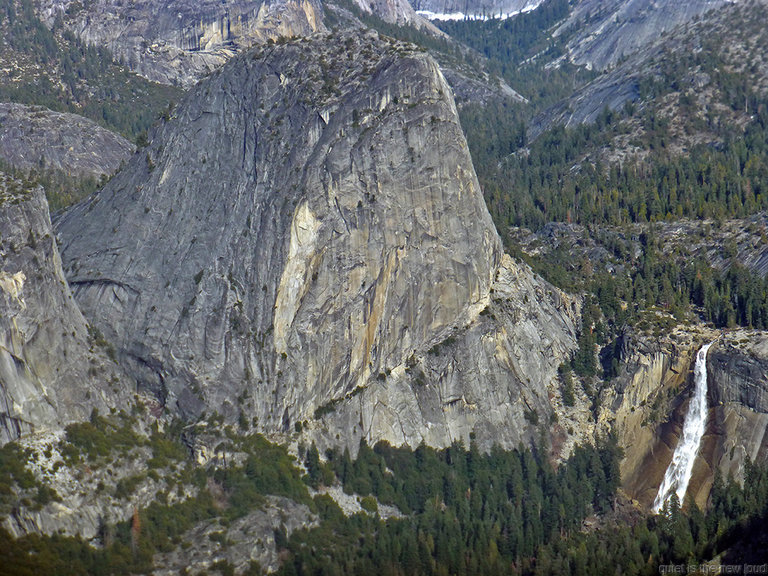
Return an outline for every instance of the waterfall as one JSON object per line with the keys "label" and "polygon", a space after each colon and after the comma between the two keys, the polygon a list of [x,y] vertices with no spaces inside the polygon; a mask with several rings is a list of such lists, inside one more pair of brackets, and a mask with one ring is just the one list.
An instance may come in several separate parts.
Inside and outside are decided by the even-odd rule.
{"label": "waterfall", "polygon": [[694,461],[697,454],[700,442],[705,430],[707,414],[707,370],[706,365],[707,353],[712,343],[702,346],[697,355],[694,372],[695,386],[694,394],[691,399],[685,419],[682,436],[676,448],[653,505],[653,510],[658,513],[674,492],[677,494],[678,500],[682,504],[692,473]]}

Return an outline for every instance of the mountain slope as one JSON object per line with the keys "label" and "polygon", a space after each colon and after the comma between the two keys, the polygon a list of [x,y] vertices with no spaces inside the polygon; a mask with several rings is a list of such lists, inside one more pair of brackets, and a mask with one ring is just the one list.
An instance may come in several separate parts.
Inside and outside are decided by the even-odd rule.
{"label": "mountain slope", "polygon": [[159,113],[181,95],[177,88],[156,84],[129,72],[114,62],[112,54],[106,47],[86,43],[64,27],[59,19],[50,29],[35,13],[32,0],[0,0],[0,38],[0,59],[4,63],[0,75],[0,101],[42,106],[56,111],[80,114],[131,139],[146,131]]}
{"label": "mountain slope", "polygon": [[16,168],[24,170],[47,168],[67,172],[71,175],[97,177],[108,176],[115,172],[123,161],[127,160],[134,151],[134,146],[124,138],[99,126],[93,122],[77,115],[54,112],[41,107],[32,107],[15,104],[0,103],[0,158]]}
{"label": "mountain slope", "polygon": [[576,64],[602,70],[613,66],[624,58],[657,41],[664,33],[669,32],[677,26],[694,20],[711,10],[716,10],[730,3],[725,0],[687,0],[683,2],[671,0],[658,0],[654,2],[643,0],[581,0],[575,6],[568,19],[555,31],[555,35],[570,36],[567,44],[569,59]]}
{"label": "mountain slope", "polygon": [[[606,107],[613,111],[621,111],[626,102],[636,102],[635,110],[647,108],[677,124],[674,136],[681,140],[679,146],[691,146],[697,140],[686,135],[710,132],[698,141],[718,139],[716,130],[724,131],[729,126],[743,127],[750,119],[750,97],[765,94],[768,72],[763,56],[768,40],[762,23],[767,5],[762,0],[753,0],[738,3],[705,2],[708,12],[688,23],[674,27],[675,18],[665,20],[666,34],[651,36],[642,45],[632,46],[625,57],[612,63],[612,68],[533,121],[530,132],[533,138],[555,123],[570,126],[594,122]],[[618,33],[622,27],[606,26],[606,34]],[[652,23],[642,19],[650,28]]]}

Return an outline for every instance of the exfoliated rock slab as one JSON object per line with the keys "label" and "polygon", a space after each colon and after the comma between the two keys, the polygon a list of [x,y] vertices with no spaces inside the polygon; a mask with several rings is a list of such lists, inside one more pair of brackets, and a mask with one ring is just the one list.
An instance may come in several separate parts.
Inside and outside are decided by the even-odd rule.
{"label": "exfoliated rock slab", "polygon": [[[151,393],[172,412],[191,419],[213,411],[266,432],[321,431],[321,417],[352,397],[361,397],[364,414],[382,414],[379,394],[361,394],[386,385],[392,414],[407,404],[410,422],[397,442],[443,444],[470,434],[476,420],[451,406],[462,399],[478,398],[478,414],[492,414],[486,436],[512,446],[535,438],[540,425],[519,416],[537,411],[543,420],[551,414],[548,393],[558,366],[574,348],[579,304],[534,276],[528,268],[502,264],[501,244],[483,200],[450,90],[434,59],[411,46],[367,31],[282,42],[241,55],[201,83],[153,135],[150,145],[100,192],[63,216],[59,222],[66,272],[87,317],[116,345],[118,357],[144,391]],[[456,370],[425,366],[425,370],[413,370],[430,348],[465,329],[471,338]],[[333,441],[356,448],[360,439],[392,438],[393,417],[358,418]],[[514,307],[501,306],[495,322],[476,324],[494,291],[502,294],[507,286]],[[446,400],[423,394],[422,385],[446,382]],[[483,391],[486,381],[499,392]]]}

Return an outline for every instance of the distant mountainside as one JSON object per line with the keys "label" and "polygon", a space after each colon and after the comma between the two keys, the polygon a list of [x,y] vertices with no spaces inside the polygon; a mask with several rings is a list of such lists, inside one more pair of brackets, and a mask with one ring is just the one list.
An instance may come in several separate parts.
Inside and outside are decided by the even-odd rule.
{"label": "distant mountainside", "polygon": [[[636,416],[649,402],[664,403],[660,396],[630,399],[631,395],[646,388],[632,358],[643,346],[642,339],[624,347],[635,329],[657,339],[678,326],[689,335],[696,331],[687,323],[705,321],[719,327],[746,327],[734,340],[761,341],[768,324],[765,271],[767,146],[768,79],[765,1],[729,3],[580,3],[546,13],[549,3],[524,16],[503,22],[458,22],[440,26],[488,56],[509,81],[515,77],[529,83],[523,94],[537,94],[528,110],[464,108],[465,130],[490,210],[508,249],[531,262],[535,269],[559,286],[588,293],[600,313],[602,378],[600,400],[606,418],[614,419],[628,455],[621,465],[627,489],[645,503],[658,486],[655,464],[676,440],[665,436],[675,425],[669,422],[647,437],[647,424],[656,418],[652,413]],[[763,421],[764,407],[742,395],[739,400],[714,413],[703,463],[698,463],[694,489],[703,506],[709,487],[707,469],[736,470],[744,461],[738,454],[765,454],[764,442],[723,423],[744,408],[749,422]],[[665,382],[683,349],[671,342],[637,361],[656,382]],[[593,66],[592,76],[567,73],[576,64]],[[740,447],[724,456],[721,441],[727,436]],[[753,379],[754,368],[743,368],[738,360],[742,383]],[[523,21],[538,25],[530,38],[521,30]],[[556,93],[565,97],[537,114]],[[719,370],[715,385],[725,388],[724,370]],[[622,415],[620,397],[633,409]],[[576,372],[591,374],[592,368],[582,365]],[[587,16],[590,5],[596,10],[591,24]],[[762,356],[755,346],[745,356]],[[510,40],[510,31],[518,31],[518,42]],[[623,56],[601,61],[602,54]],[[625,376],[635,383],[624,389]],[[744,365],[761,364],[751,358]],[[723,344],[731,355],[735,347]]]}
{"label": "distant mountainside", "polygon": [[130,69],[149,79],[166,84],[178,84],[187,88],[200,78],[223,64],[239,49],[282,36],[306,35],[322,28],[322,6],[316,0],[244,0],[223,3],[219,0],[159,2],[155,0],[143,0],[117,4],[104,0],[83,3],[70,0],[35,0],[37,11],[49,27],[57,21],[88,44],[107,47]]}
{"label": "distant mountainside", "polygon": [[42,107],[0,103],[0,159],[20,170],[54,170],[66,172],[70,176],[92,177],[111,176],[134,151],[135,146],[124,138],[79,115],[54,112]]}
{"label": "distant mountainside", "polygon": [[[0,98],[0,170],[0,572],[12,574],[336,574],[653,574],[665,566],[741,566],[762,558],[768,474],[768,67],[767,0],[666,2],[546,0],[536,3],[430,5],[437,11],[460,10],[461,20],[428,23],[404,0],[136,2],[0,0]],[[684,499],[671,499],[659,515],[649,511],[684,430],[695,364],[707,374],[707,412],[701,443],[689,452],[692,476]],[[45,171],[103,178],[101,190],[62,211],[74,188]],[[126,69],[189,89],[160,86]]]}
{"label": "distant mountainside", "polygon": [[[424,28],[431,29],[429,23],[418,15],[407,0],[350,0],[351,3],[357,6],[365,12],[376,16],[387,22],[401,26],[405,25],[417,28]],[[340,6],[344,7],[345,1],[335,3]],[[333,4],[333,0],[329,3],[325,4]]]}
{"label": "distant mountainside", "polygon": [[656,124],[667,133],[666,144],[673,152],[679,152],[699,144],[721,144],[727,135],[744,130],[757,120],[755,114],[768,92],[768,63],[763,55],[768,48],[768,36],[761,23],[768,7],[764,1],[729,3],[684,26],[676,28],[635,53],[532,121],[528,134],[533,139],[550,127],[558,125],[569,127],[595,122],[606,109],[617,113],[615,119],[625,126],[624,136],[611,138],[617,155],[631,153],[629,143],[653,129],[647,123],[650,114],[657,119]]}
{"label": "distant mountainside", "polygon": [[40,19],[31,0],[0,0],[0,37],[0,61],[4,62],[0,74],[0,102],[12,102],[28,105],[43,106],[51,110],[80,114],[133,140],[148,129],[163,109],[180,96],[180,90],[170,86],[160,85],[127,71],[113,60],[113,55],[105,46],[88,43],[65,28],[59,20],[48,26]]}
{"label": "distant mountainside", "polygon": [[652,2],[645,0],[578,0],[567,20],[554,32],[555,36],[564,35],[568,38],[567,45],[569,59],[574,63],[601,70],[612,66],[644,47],[655,42],[663,35],[678,26],[694,20],[712,10],[716,10],[732,3],[727,0],[656,0]]}

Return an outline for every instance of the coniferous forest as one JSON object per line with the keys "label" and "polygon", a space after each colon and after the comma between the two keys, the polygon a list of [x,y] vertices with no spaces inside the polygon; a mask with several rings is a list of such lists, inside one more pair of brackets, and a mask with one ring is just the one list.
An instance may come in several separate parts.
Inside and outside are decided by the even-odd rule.
{"label": "coniferous forest", "polygon": [[[562,405],[572,408],[582,390],[590,403],[588,418],[597,422],[601,393],[621,372],[623,344],[630,331],[658,337],[678,324],[695,323],[717,329],[741,327],[768,330],[768,278],[743,260],[744,247],[730,236],[744,229],[768,243],[764,214],[768,209],[768,98],[759,57],[736,65],[721,28],[703,36],[692,22],[690,35],[655,54],[647,70],[631,74],[633,96],[619,108],[604,107],[591,123],[546,123],[562,101],[608,72],[575,65],[568,58],[568,34],[550,34],[572,11],[575,1],[546,0],[537,9],[506,20],[436,22],[447,37],[385,21],[346,0],[324,13],[328,29],[345,26],[346,18],[427,50],[446,68],[480,71],[475,78],[504,82],[525,98],[457,101],[461,123],[486,203],[507,251],[557,287],[581,296],[575,350],[559,368]],[[619,441],[610,433],[574,448],[567,459],[557,462],[543,439],[535,448],[479,450],[473,440],[441,449],[360,443],[357,451],[297,444],[301,423],[286,432],[296,451],[253,432],[258,425],[242,416],[238,428],[211,414],[194,425],[176,420],[138,432],[137,413],[94,414],[88,422],[68,425],[56,448],[80,479],[140,452],[147,455],[147,469],[96,489],[124,502],[134,496],[142,482],[156,482],[156,499],[119,523],[103,522],[93,541],[58,534],[15,537],[0,526],[0,575],[124,575],[153,573],[158,555],[190,548],[189,531],[201,524],[218,526],[210,546],[230,546],[225,530],[255,511],[267,511],[273,498],[288,498],[314,518],[307,526],[289,530],[286,519],[271,535],[279,557],[278,576],[441,576],[657,574],[663,565],[696,565],[717,558],[721,564],[765,561],[768,542],[768,467],[746,458],[742,478],[716,476],[705,508],[673,497],[658,515],[644,512],[621,490]],[[14,78],[0,85],[0,99],[81,114],[145,147],[152,126],[168,119],[182,90],[156,84],[127,71],[106,48],[85,43],[58,20],[49,28],[36,16],[32,0],[0,0],[1,56],[18,59],[40,72],[34,79]],[[0,513],[11,517],[21,505],[35,511],[62,498],[28,471],[34,454],[11,442],[0,449]],[[24,173],[0,162],[0,170],[45,189],[52,210],[65,209],[105,184],[43,170]],[[224,439],[214,450],[216,465],[199,466],[191,459],[191,439],[214,430]],[[768,53],[768,33],[752,20],[747,27],[734,23],[726,30],[749,40],[755,53]],[[531,411],[525,417],[541,436],[558,422]],[[328,490],[341,491],[357,504],[356,511],[343,510]],[[235,575],[235,566],[223,560],[208,567],[207,574]],[[690,70],[708,81],[706,94],[688,80]],[[253,560],[242,574],[263,574],[265,567]],[[333,403],[317,409],[315,420],[334,409]],[[109,352],[109,345],[100,334],[92,339]]]}
{"label": "coniferous forest", "polygon": [[[320,519],[317,525],[288,533],[282,527],[273,534],[283,561],[279,575],[321,575],[564,574],[657,574],[659,564],[695,563],[732,550],[735,544],[761,539],[768,507],[768,469],[748,463],[743,485],[717,475],[706,513],[689,501],[684,512],[676,498],[657,516],[646,517],[620,502],[618,465],[621,454],[613,438],[604,438],[594,446],[577,447],[567,461],[554,468],[544,456],[525,449],[484,453],[458,442],[443,450],[396,448],[382,442],[372,448],[362,443],[355,459],[347,451],[331,450],[321,459],[314,445],[299,448],[303,473],[284,449],[258,436],[242,437],[230,429],[231,445],[249,455],[242,465],[205,471],[188,463],[176,427],[164,434],[155,432],[147,445],[154,455],[149,473],[169,465],[177,466],[183,479],[198,487],[197,496],[173,505],[163,496],[128,522],[103,528],[109,545],[99,549],[78,538],[27,536],[15,541],[0,529],[0,574],[96,575],[145,573],[151,569],[153,555],[172,549],[195,523],[216,521],[225,526],[263,506],[270,495],[285,496],[305,505]],[[130,417],[117,421],[95,415],[89,423],[68,426],[64,454],[97,467],[141,442],[130,430]],[[0,450],[0,505],[7,506],[12,481],[25,486],[41,505],[58,495],[42,492],[22,464],[25,455],[11,444]],[[361,511],[349,516],[322,489],[335,483],[361,498]],[[741,559],[758,560],[760,551],[738,550]],[[233,569],[225,563],[214,567],[220,574],[231,574]],[[248,573],[261,574],[260,566],[253,563]]]}

